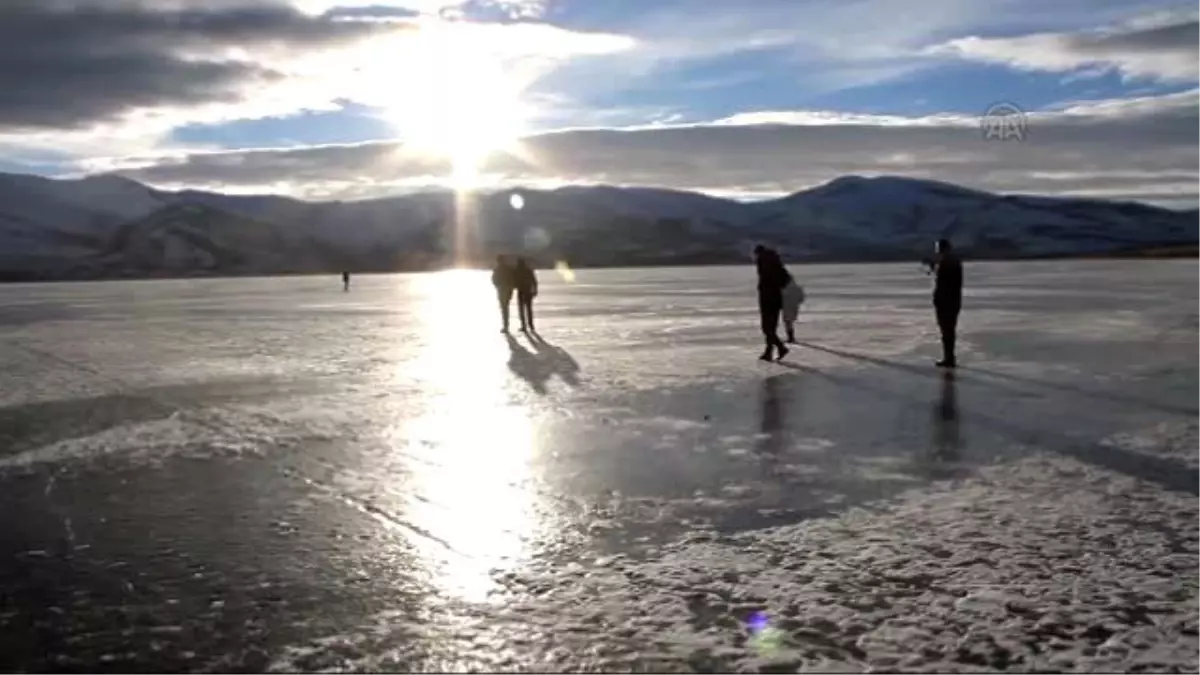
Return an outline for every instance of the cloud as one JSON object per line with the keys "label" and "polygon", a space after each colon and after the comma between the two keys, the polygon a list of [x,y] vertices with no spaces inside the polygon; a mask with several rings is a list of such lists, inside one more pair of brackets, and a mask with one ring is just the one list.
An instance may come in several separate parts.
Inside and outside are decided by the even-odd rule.
{"label": "cloud", "polygon": [[[5,0],[0,3],[0,151],[50,150],[107,154],[142,151],[166,140],[173,129],[186,125],[288,116],[302,112],[337,110],[349,101],[386,112],[402,111],[451,89],[471,93],[479,82],[454,82],[450,76],[475,72],[502,73],[514,88],[524,87],[571,58],[607,54],[630,47],[630,39],[617,35],[575,32],[541,23],[493,24],[451,21],[415,14],[465,3],[422,0],[406,3],[309,0]],[[472,0],[522,17],[538,10],[542,3]],[[490,102],[460,98],[453,102],[487,107]],[[397,132],[404,134],[402,119],[397,115]]]}
{"label": "cloud", "polygon": [[[1026,141],[985,141],[978,117],[948,114],[920,117],[844,115],[818,111],[763,111],[700,124],[678,125],[663,124],[624,129],[592,128],[541,134],[524,139],[524,157],[494,156],[483,169],[500,184],[593,183],[660,186],[730,194],[782,193],[820,183],[843,174],[898,174],[938,179],[995,191],[1168,200],[1196,200],[1198,172],[1195,157],[1200,121],[1200,89],[1179,94],[1124,100],[1078,102],[1066,108],[1029,113]],[[395,142],[229,152],[187,153],[165,157],[126,158],[88,165],[95,170],[117,170],[133,178],[168,187],[189,186],[246,191],[265,187],[298,195],[358,197],[390,193],[406,187],[425,186],[450,172],[443,160],[416,153]]]}
{"label": "cloud", "polygon": [[481,20],[500,20],[519,21],[541,19],[547,10],[550,0],[460,0],[456,2],[448,2],[446,7],[440,11],[440,15],[446,18]]}
{"label": "cloud", "polygon": [[306,51],[335,48],[396,30],[395,26],[343,21],[306,15],[283,4],[189,3],[186,7],[119,0],[7,0],[0,4],[0,128],[10,131],[80,128],[117,120],[138,111],[239,103],[268,88],[285,84],[289,76],[270,57],[289,50]]}
{"label": "cloud", "polygon": [[[319,12],[314,12],[315,7],[309,6],[308,11],[330,19],[339,20],[377,21],[384,22],[397,19],[409,19],[419,17],[422,13],[415,9],[388,5],[369,4],[363,5],[347,5],[339,3]],[[304,8],[304,5],[298,5],[298,9]]]}
{"label": "cloud", "polygon": [[994,0],[986,3],[957,0],[924,0],[916,5],[905,0],[761,0],[746,2],[730,0],[663,0],[636,4],[626,15],[608,17],[613,29],[637,39],[636,47],[601,61],[589,61],[567,67],[552,77],[557,91],[583,101],[609,100],[613,94],[662,96],[663,92],[695,91],[697,76],[711,84],[758,82],[776,92],[786,88],[795,100],[814,100],[824,95],[913,78],[953,63],[959,54],[930,48],[962,35],[1029,32],[1031,26],[1075,29],[1128,16],[1131,11],[1142,11],[1155,0],[1059,0],[1051,4],[1032,0]]}
{"label": "cloud", "polygon": [[424,15],[452,19],[491,20],[499,18],[514,20],[538,19],[545,14],[553,0],[292,0],[296,7],[310,14],[337,14],[345,16],[365,17]]}
{"label": "cloud", "polygon": [[787,100],[893,79],[961,57],[1075,74],[1096,67],[1183,81],[1196,80],[1196,18],[1178,13],[1146,16],[1103,31],[1079,32],[1084,17],[1111,22],[1122,3],[1105,0],[1066,0],[1046,6],[1027,0],[997,0],[988,4],[929,0],[918,15],[902,0],[761,0],[743,3],[664,1],[582,16],[565,9],[566,0],[0,0],[0,157],[17,158],[71,155],[84,170],[122,169],[157,184],[321,196],[361,197],[434,184],[450,172],[444,161],[399,142],[223,152],[217,147],[175,145],[170,131],[185,125],[290,116],[303,111],[335,111],[352,102],[387,120],[400,138],[425,136],[444,141],[511,116],[533,129],[561,129],[526,137],[527,158],[495,157],[483,171],[501,183],[556,184],[568,181],[658,185],[740,194],[774,193],[804,187],[843,173],[891,172],[942,178],[995,190],[1154,195],[1197,192],[1181,178],[1195,175],[1196,94],[1119,101],[1079,101],[1030,114],[1030,139],[1022,144],[983,143],[975,117],[960,115],[862,115],[823,110],[742,110],[701,88],[763,79],[797,92]]}
{"label": "cloud", "polygon": [[1150,21],[1135,21],[1120,27],[1094,31],[1062,33],[1040,33],[1015,37],[999,38],[968,37],[956,39],[931,48],[928,53],[958,56],[965,59],[1006,65],[1020,69],[1055,72],[1070,72],[1082,70],[1094,73],[1116,71],[1128,78],[1146,78],[1169,82],[1195,82],[1200,76],[1200,24],[1195,17],[1173,17],[1156,17]]}

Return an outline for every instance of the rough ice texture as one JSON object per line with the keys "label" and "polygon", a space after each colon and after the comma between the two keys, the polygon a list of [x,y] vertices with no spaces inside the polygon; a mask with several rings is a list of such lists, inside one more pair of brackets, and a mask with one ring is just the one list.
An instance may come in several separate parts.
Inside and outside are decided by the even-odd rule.
{"label": "rough ice texture", "polygon": [[[1015,463],[987,468],[968,480],[940,482],[883,505],[852,509],[840,517],[667,546],[660,555],[645,561],[622,560],[599,568],[508,579],[510,589],[526,596],[529,585],[549,591],[508,609],[511,633],[543,632],[551,638],[539,661],[548,669],[793,670],[857,670],[967,672],[979,670],[1105,672],[1118,671],[1193,672],[1197,669],[1196,498],[1068,459],[1036,456]],[[755,648],[746,620],[763,610],[788,637],[778,652]]]}

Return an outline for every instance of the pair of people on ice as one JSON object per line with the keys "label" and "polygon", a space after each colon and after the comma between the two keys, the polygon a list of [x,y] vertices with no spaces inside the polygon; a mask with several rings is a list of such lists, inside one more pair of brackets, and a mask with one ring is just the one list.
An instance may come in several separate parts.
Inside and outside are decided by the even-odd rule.
{"label": "pair of people on ice", "polygon": [[538,284],[535,272],[523,257],[517,257],[515,263],[510,265],[506,256],[499,254],[492,272],[492,283],[496,290],[502,318],[502,332],[509,332],[509,308],[514,291],[517,295],[519,316],[522,332],[534,332],[533,301],[538,292]]}
{"label": "pair of people on ice", "polygon": [[784,322],[788,343],[796,344],[794,327],[800,305],[804,302],[804,292],[786,268],[778,252],[759,244],[753,249],[758,277],[758,299],[761,328],[767,346],[759,358],[764,361],[782,360],[789,351],[778,335],[778,327],[781,316]]}

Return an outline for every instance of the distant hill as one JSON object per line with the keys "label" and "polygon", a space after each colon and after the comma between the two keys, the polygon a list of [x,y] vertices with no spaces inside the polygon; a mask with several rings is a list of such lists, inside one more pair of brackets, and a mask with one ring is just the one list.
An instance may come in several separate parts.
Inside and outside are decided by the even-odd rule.
{"label": "distant hill", "polygon": [[105,236],[98,255],[87,263],[106,276],[149,276],[165,273],[174,275],[201,274],[247,274],[266,269],[286,273],[333,267],[339,262],[330,259],[331,252],[288,231],[285,226],[258,221],[200,204],[179,203],[166,205],[141,218],[114,228]]}
{"label": "distant hill", "polygon": [[524,209],[510,207],[510,191],[477,195],[464,202],[444,191],[351,202],[311,202],[276,196],[240,196],[199,191],[163,192],[119,176],[101,175],[72,181],[0,173],[0,279],[49,279],[367,271],[428,269],[450,264],[456,257],[484,265],[498,252],[522,253],[546,265],[561,259],[574,266],[705,264],[744,262],[754,242],[769,243],[795,261],[911,260],[925,255],[936,237],[949,236],[969,258],[1125,255],[1144,250],[1173,250],[1198,244],[1197,210],[1175,211],[1136,203],[993,194],[940,182],[909,178],[848,176],[773,201],[739,202],[683,191],[579,185],[551,190],[522,190]]}
{"label": "distant hill", "polygon": [[1200,245],[1194,244],[1185,244],[1183,245],[1175,245],[1142,247],[1104,252],[1082,254],[1076,257],[1089,258],[1152,258],[1156,259],[1193,258],[1200,256]]}

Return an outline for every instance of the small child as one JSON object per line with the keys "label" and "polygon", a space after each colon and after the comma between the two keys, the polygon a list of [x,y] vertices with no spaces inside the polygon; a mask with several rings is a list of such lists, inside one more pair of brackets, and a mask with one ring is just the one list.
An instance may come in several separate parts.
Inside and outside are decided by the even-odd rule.
{"label": "small child", "polygon": [[782,315],[789,344],[796,344],[794,325],[797,318],[799,309],[805,298],[804,289],[793,279],[783,288],[783,306]]}

